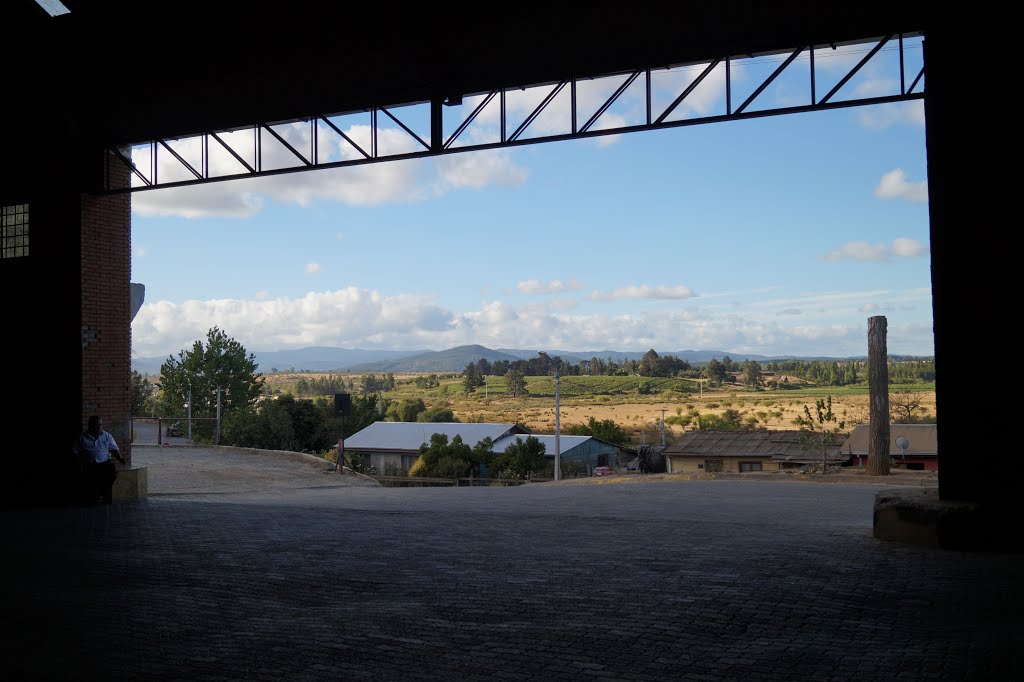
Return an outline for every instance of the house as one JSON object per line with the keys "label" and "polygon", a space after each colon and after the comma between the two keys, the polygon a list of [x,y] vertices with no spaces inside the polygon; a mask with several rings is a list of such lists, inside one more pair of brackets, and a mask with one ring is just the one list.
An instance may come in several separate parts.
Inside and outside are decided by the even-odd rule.
{"label": "house", "polygon": [[[631,450],[591,436],[559,435],[558,448],[560,463],[574,462],[589,473],[597,466],[607,466],[616,467],[624,464],[632,457]],[[495,441],[492,448],[493,453],[501,453],[518,439],[524,439],[529,435],[534,435],[545,447],[545,457],[550,462],[554,461],[556,447],[554,435],[546,435],[530,434],[524,435],[510,434]]]}
{"label": "house", "polygon": [[[938,471],[938,463],[937,424],[890,424],[890,457],[897,466],[904,466],[909,470]],[[855,466],[864,466],[867,462],[870,424],[859,424],[853,429],[843,450]]]}
{"label": "house", "polygon": [[485,438],[491,438],[493,442],[513,434],[527,434],[526,430],[518,424],[419,422],[387,422],[377,421],[345,439],[344,446],[346,453],[356,452],[369,458],[369,465],[382,473],[388,468],[399,468],[407,470],[414,464],[419,455],[420,445],[429,443],[433,434],[445,434],[450,442],[457,434],[467,446],[473,447]]}
{"label": "house", "polygon": [[[667,473],[778,471],[822,462],[821,449],[805,450],[802,441],[806,433],[801,431],[720,431],[696,430],[686,433],[667,447],[665,452]],[[836,444],[826,446],[825,455],[829,464],[845,464],[849,459],[842,449],[847,439],[840,434]]]}

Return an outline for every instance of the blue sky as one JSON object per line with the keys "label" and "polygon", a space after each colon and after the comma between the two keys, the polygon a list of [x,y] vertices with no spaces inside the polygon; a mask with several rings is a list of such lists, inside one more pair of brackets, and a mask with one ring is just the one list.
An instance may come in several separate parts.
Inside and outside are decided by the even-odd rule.
{"label": "blue sky", "polygon": [[[709,349],[767,355],[866,355],[867,318],[887,316],[889,353],[932,355],[933,347],[923,104],[918,101],[651,131],[243,180],[134,193],[132,281],[146,285],[146,300],[133,323],[133,357],[176,355],[216,325],[253,352],[321,345],[353,348],[436,349],[477,342],[489,347],[585,350]],[[678,117],[715,114],[724,100],[711,77]],[[881,62],[848,84],[851,94],[883,92],[893,81]],[[607,126],[636,121],[639,97],[628,95],[600,124]],[[765,106],[802,96],[799,84],[782,79],[763,95]],[[760,82],[755,71],[775,68],[771,60],[755,61],[733,71],[739,87]],[[380,148],[392,152],[408,149],[408,137],[384,129]],[[357,140],[365,140],[365,123],[355,116],[335,122]],[[486,111],[466,139],[485,139],[496,129]],[[544,91],[538,87],[509,102],[509,111],[526,110]],[[558,131],[558,101],[547,121],[537,120],[537,130]],[[354,153],[321,140],[323,158]],[[404,120],[423,125],[412,108]],[[590,100],[601,101],[598,83]],[[844,63],[860,56],[852,48]]]}

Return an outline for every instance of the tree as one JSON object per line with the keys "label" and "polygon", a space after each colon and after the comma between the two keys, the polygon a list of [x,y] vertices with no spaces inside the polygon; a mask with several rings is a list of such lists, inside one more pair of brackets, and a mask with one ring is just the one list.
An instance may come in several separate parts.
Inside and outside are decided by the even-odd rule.
{"label": "tree", "polygon": [[517,437],[515,441],[506,448],[504,452],[495,456],[492,464],[493,468],[501,478],[525,478],[530,472],[542,470],[546,464],[545,455],[545,445],[534,436],[527,436],[525,440]]}
{"label": "tree", "polygon": [[[254,356],[239,343],[215,326],[208,331],[205,346],[201,340],[195,341],[191,350],[179,352],[178,360],[170,356],[160,367],[164,406],[170,416],[184,416],[186,403],[191,391],[193,418],[216,418],[218,388],[220,392],[221,417],[225,417],[233,412],[253,407],[261,394],[264,384],[263,376],[256,372],[257,366]],[[212,421],[198,421],[192,431],[200,438],[210,436],[213,431]]]}
{"label": "tree", "polygon": [[479,451],[471,448],[463,442],[461,436],[455,435],[449,445],[448,438],[445,434],[434,433],[431,437],[429,445],[425,443],[421,445],[419,458],[409,472],[410,476],[426,477],[459,478],[471,475],[481,462]]}
{"label": "tree", "polygon": [[705,369],[705,376],[713,386],[719,386],[723,383],[726,373],[725,367],[716,358],[712,358],[708,363]]}
{"label": "tree", "polygon": [[753,388],[760,388],[762,381],[762,373],[760,365],[756,361],[748,360],[743,363],[743,370],[744,384]]}
{"label": "tree", "polygon": [[840,433],[845,427],[845,422],[838,419],[832,410],[832,399],[830,394],[826,399],[818,399],[815,404],[815,412],[813,417],[808,406],[804,405],[804,417],[797,417],[794,421],[800,428],[803,433],[800,441],[802,449],[806,452],[820,451],[822,459],[822,473],[827,473],[827,449],[829,445],[834,445],[838,442]]}
{"label": "tree", "polygon": [[387,411],[387,417],[389,421],[410,422],[416,422],[420,413],[426,411],[426,406],[422,398],[406,398],[397,403],[393,403]]}
{"label": "tree", "polygon": [[473,393],[477,388],[485,385],[484,375],[478,371],[478,365],[473,363],[468,363],[463,371],[463,388],[467,394]]}
{"label": "tree", "polygon": [[702,430],[721,431],[738,431],[745,430],[742,422],[742,418],[738,410],[732,409],[726,409],[720,414],[715,414],[701,415],[697,417],[697,421],[698,429]]}
{"label": "tree", "polygon": [[584,435],[591,436],[612,444],[625,445],[629,443],[629,433],[612,419],[600,420],[589,416],[587,424],[568,425],[563,431],[568,435]]}
{"label": "tree", "polygon": [[891,419],[893,423],[904,424],[919,423],[919,418],[914,414],[919,411],[926,411],[922,405],[923,401],[920,394],[909,391],[900,391],[902,392],[891,393],[889,397],[889,403]]}
{"label": "tree", "polygon": [[659,354],[653,349],[649,349],[642,357],[638,367],[638,373],[642,376],[659,376]]}
{"label": "tree", "polygon": [[512,397],[521,397],[527,395],[527,389],[525,379],[521,371],[513,369],[509,369],[505,375],[506,383],[506,393]]}
{"label": "tree", "polygon": [[418,422],[449,423],[454,423],[460,421],[454,417],[453,411],[450,407],[440,405],[425,410],[419,413],[416,418]]}
{"label": "tree", "polygon": [[152,399],[152,394],[155,386],[148,381],[143,375],[132,369],[131,382],[131,416],[141,416],[147,413],[147,408]]}

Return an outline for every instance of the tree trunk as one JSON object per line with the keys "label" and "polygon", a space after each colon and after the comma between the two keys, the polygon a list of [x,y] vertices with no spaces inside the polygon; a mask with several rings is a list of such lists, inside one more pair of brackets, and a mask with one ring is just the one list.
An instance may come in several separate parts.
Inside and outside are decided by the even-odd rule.
{"label": "tree trunk", "polygon": [[869,399],[869,432],[868,457],[866,468],[866,475],[890,475],[890,425],[888,387],[887,342],[886,335],[887,321],[884,316],[875,316],[868,319]]}

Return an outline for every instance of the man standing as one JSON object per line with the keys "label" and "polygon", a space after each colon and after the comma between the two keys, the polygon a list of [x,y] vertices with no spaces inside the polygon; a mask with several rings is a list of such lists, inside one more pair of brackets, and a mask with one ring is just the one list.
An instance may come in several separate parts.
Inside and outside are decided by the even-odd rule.
{"label": "man standing", "polygon": [[103,430],[101,417],[93,415],[88,418],[88,429],[81,434],[79,441],[79,456],[83,459],[92,501],[99,501],[105,504],[112,504],[112,486],[117,475],[112,456],[124,464],[124,460],[121,456],[117,445],[111,434]]}

